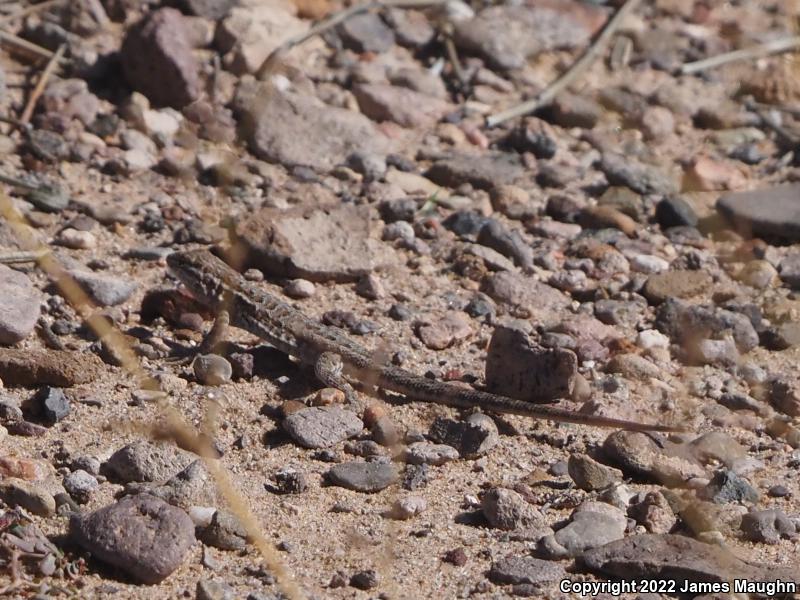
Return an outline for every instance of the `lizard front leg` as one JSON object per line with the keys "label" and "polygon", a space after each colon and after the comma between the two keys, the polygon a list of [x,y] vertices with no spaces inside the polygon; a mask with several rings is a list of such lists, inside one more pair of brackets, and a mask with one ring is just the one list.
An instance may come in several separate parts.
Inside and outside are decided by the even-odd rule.
{"label": "lizard front leg", "polygon": [[355,390],[347,380],[343,372],[344,365],[341,357],[338,353],[332,352],[323,352],[317,358],[314,365],[315,373],[317,377],[325,386],[337,389],[343,392],[348,403],[352,406],[356,407],[360,404]]}

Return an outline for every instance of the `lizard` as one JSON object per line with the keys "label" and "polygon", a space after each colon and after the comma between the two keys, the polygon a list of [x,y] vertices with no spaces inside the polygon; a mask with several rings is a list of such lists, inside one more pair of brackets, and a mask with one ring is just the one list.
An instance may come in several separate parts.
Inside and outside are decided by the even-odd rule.
{"label": "lizard", "polygon": [[563,422],[636,431],[674,432],[683,430],[666,424],[645,423],[582,413],[562,408],[531,403],[518,399],[422,377],[399,367],[376,363],[368,349],[356,342],[338,328],[325,325],[313,319],[273,294],[261,289],[208,250],[200,249],[172,253],[167,258],[168,269],[183,285],[192,297],[211,311],[224,316],[231,324],[262,339],[278,350],[313,368],[316,376],[325,386],[341,390],[348,401],[353,402],[357,396],[351,382],[371,384],[406,396],[411,400],[463,408],[478,408],[485,411]]}

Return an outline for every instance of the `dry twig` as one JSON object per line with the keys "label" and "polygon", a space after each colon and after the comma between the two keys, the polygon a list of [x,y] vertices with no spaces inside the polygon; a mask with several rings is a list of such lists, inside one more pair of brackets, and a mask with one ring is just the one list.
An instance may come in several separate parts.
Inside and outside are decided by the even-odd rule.
{"label": "dry twig", "polygon": [[486,122],[488,127],[493,127],[513,118],[525,115],[551,103],[558,94],[566,88],[589,68],[606,48],[613,34],[620,26],[625,17],[633,11],[641,0],[627,0],[625,4],[616,12],[593,42],[573,65],[563,74],[536,97],[506,110],[489,116]]}
{"label": "dry twig", "polygon": [[38,101],[45,89],[46,85],[59,63],[67,46],[63,43],[57,50],[46,66],[37,82],[19,119],[20,123],[24,126],[28,124]]}
{"label": "dry twig", "polygon": [[1,17],[0,18],[0,25],[28,16],[60,4],[64,3],[65,0],[46,0],[48,1],[33,5],[11,14]]}
{"label": "dry twig", "polygon": [[785,52],[800,47],[800,36],[794,36],[790,37],[776,39],[754,47],[737,50],[708,58],[684,64],[680,69],[680,74],[686,75],[717,67],[732,62],[744,60],[751,60],[760,58],[774,54]]}
{"label": "dry twig", "polygon": [[25,54],[33,56],[37,58],[51,59],[54,53],[47,49],[5,31],[0,31],[0,45],[8,47],[12,50],[20,51]]}

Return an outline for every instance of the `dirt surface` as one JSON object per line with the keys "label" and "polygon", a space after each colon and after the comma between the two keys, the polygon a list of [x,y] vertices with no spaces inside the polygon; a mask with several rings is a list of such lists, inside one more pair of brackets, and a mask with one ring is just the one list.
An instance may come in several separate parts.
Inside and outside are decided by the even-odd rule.
{"label": "dirt surface", "polygon": [[[297,44],[313,24],[348,7],[334,3],[278,0],[84,0],[32,8],[26,0],[0,4],[0,132],[0,308],[0,592],[13,598],[568,598],[561,582],[604,582],[626,577],[667,582],[652,594],[643,588],[625,597],[672,598],[671,585],[741,579],[800,583],[800,428],[800,301],[800,57],[791,51],[709,67],[692,62],[796,35],[798,3],[660,0],[639,5],[622,22],[597,60],[572,86],[536,112],[489,127],[486,119],[537,94],[573,64],[622,3],[612,2],[448,3],[364,11]],[[251,335],[235,329],[201,361],[195,357],[214,316],[187,296],[165,267],[168,253],[209,247],[258,285],[327,325],[340,327],[384,361],[429,377],[591,414],[674,426],[680,433],[644,435],[424,404],[365,386],[360,407],[344,405],[343,393],[320,387],[313,373]],[[61,44],[64,58],[47,73],[39,99],[33,89]],[[18,122],[33,95],[31,123]]]}

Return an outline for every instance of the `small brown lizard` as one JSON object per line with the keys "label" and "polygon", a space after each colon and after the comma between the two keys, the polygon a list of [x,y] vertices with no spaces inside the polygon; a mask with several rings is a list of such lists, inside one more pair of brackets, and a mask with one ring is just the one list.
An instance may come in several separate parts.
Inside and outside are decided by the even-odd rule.
{"label": "small brown lizard", "polygon": [[261,338],[282,352],[314,368],[317,377],[324,385],[341,390],[351,402],[356,396],[350,381],[375,385],[407,396],[413,400],[464,408],[478,407],[483,410],[586,425],[641,431],[681,431],[677,427],[661,424],[651,424],[586,414],[549,406],[545,406],[421,377],[398,367],[376,364],[368,350],[351,339],[337,328],[326,326],[311,319],[274,295],[262,290],[207,250],[172,253],[167,259],[169,269],[186,287],[195,299],[217,313],[228,312],[231,324]]}

